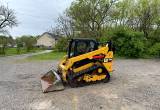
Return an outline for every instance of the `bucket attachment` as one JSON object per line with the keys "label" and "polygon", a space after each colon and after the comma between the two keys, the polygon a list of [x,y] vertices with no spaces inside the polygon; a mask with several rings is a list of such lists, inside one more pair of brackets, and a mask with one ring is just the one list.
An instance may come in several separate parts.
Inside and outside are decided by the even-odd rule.
{"label": "bucket attachment", "polygon": [[60,77],[56,71],[55,70],[51,70],[48,72],[43,76],[41,78],[42,91],[45,93],[47,92],[56,91],[63,90],[64,88],[62,81]]}

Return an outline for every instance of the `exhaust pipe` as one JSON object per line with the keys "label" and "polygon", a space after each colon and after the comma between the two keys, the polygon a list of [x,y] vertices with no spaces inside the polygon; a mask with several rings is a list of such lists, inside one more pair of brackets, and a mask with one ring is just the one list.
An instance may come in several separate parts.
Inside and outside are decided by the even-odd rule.
{"label": "exhaust pipe", "polygon": [[49,92],[56,91],[64,90],[64,88],[61,78],[56,71],[52,69],[53,70],[51,70],[42,76],[41,79],[42,92],[45,93]]}

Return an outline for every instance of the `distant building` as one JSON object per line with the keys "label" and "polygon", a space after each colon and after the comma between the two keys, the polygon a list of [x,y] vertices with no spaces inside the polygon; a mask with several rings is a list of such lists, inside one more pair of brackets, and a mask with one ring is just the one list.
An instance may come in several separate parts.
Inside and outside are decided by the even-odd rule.
{"label": "distant building", "polygon": [[43,33],[41,36],[40,35],[37,39],[37,46],[41,47],[52,48],[54,47],[57,42],[59,38],[59,36],[53,34],[48,32]]}

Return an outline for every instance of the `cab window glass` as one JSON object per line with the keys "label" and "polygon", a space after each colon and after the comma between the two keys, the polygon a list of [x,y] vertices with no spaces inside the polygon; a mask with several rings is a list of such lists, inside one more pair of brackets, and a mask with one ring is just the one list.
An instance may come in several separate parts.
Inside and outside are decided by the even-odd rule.
{"label": "cab window glass", "polygon": [[89,52],[94,51],[95,47],[95,43],[91,41],[92,42],[87,43],[87,45],[88,43],[86,52]]}
{"label": "cab window glass", "polygon": [[85,42],[78,42],[77,45],[77,54],[80,55],[86,53],[87,45],[87,43]]}
{"label": "cab window glass", "polygon": [[70,57],[73,57],[74,55],[75,42],[73,42],[71,46]]}

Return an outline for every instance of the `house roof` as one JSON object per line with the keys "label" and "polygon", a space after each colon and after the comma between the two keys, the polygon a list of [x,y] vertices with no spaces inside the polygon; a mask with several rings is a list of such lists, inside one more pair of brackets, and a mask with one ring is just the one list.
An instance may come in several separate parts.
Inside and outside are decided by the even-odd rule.
{"label": "house roof", "polygon": [[52,38],[57,40],[58,39],[61,37],[59,36],[48,32],[44,32],[43,34],[38,37],[38,39],[43,36],[47,34]]}

